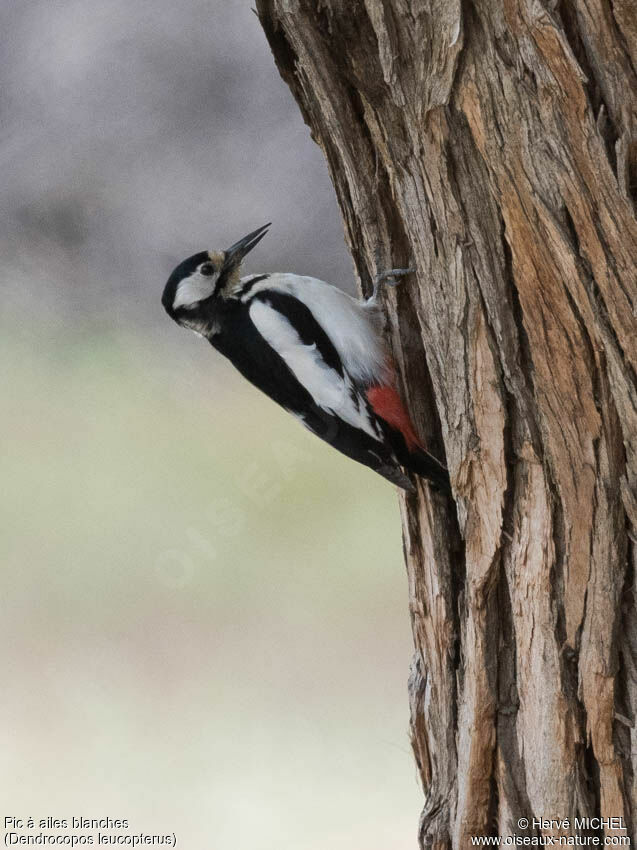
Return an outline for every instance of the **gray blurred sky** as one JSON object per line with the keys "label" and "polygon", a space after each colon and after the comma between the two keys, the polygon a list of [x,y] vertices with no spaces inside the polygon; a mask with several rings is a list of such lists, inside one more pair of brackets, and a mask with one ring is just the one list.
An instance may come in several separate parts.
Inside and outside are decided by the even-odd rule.
{"label": "gray blurred sky", "polygon": [[281,269],[310,273],[351,289],[352,267],[343,242],[341,221],[322,157],[278,73],[249,0],[135,0],[14,0],[0,5],[4,50],[1,68],[0,206],[3,224],[0,236],[6,311],[21,318],[34,311],[79,324],[160,326],[165,321],[158,296],[172,265],[201,248],[222,247],[270,219],[274,227],[246,267],[255,270]]}

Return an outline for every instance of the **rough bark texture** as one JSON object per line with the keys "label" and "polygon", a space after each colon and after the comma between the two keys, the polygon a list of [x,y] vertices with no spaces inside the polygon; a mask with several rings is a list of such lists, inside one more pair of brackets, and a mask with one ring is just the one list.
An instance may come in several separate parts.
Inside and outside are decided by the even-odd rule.
{"label": "rough bark texture", "polygon": [[[637,518],[637,228],[634,209],[637,177],[637,9],[632,0],[257,0],[257,10],[278,64],[328,162],[358,275],[366,292],[376,268],[415,265],[418,274],[386,295],[389,331],[411,410],[431,450],[447,457],[456,499],[448,502],[424,487],[401,502],[415,651],[410,686],[412,739],[425,793],[419,836],[422,847],[466,848],[472,835],[539,835],[541,829],[518,830],[517,818],[624,817],[629,836],[637,830],[637,616],[635,605]],[[542,830],[548,834],[576,833],[555,824]]]}

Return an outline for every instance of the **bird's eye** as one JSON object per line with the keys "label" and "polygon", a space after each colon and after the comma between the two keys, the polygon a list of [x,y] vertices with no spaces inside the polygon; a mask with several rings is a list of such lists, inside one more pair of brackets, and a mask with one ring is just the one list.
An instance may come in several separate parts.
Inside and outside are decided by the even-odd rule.
{"label": "bird's eye", "polygon": [[200,273],[205,276],[212,276],[215,270],[212,263],[205,263],[200,266]]}

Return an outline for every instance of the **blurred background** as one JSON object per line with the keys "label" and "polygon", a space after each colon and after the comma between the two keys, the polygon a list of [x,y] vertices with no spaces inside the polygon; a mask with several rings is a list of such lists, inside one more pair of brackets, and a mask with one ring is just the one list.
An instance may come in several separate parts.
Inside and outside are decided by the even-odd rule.
{"label": "blurred background", "polygon": [[4,386],[1,509],[3,699],[0,707],[2,816],[127,817],[134,831],[177,833],[178,845],[192,850],[387,849],[414,848],[421,797],[408,741],[407,678],[411,643],[397,501],[392,486],[330,450],[248,385],[203,342],[170,322],[159,304],[163,285],[174,264],[197,250],[224,247],[268,220],[273,230],[248,259],[246,271],[292,270],[317,276],[353,291],[353,275],[326,166],[277,71],[249,0],[41,0],[1,3],[0,115],[2,303],[0,345]]}

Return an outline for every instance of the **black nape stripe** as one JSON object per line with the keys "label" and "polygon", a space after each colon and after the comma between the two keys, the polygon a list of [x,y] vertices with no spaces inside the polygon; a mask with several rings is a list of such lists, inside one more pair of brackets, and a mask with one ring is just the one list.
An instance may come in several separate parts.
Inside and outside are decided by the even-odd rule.
{"label": "black nape stripe", "polygon": [[261,275],[257,275],[247,282],[244,285],[239,291],[238,296],[242,297],[250,292],[254,286],[256,284],[268,278],[269,278],[269,274],[263,274]]}
{"label": "black nape stripe", "polygon": [[324,362],[343,378],[344,372],[342,362],[330,338],[317,321],[308,307],[295,297],[291,295],[270,289],[258,293],[253,297],[266,303],[287,318],[299,335],[303,344],[309,346],[315,344]]}

